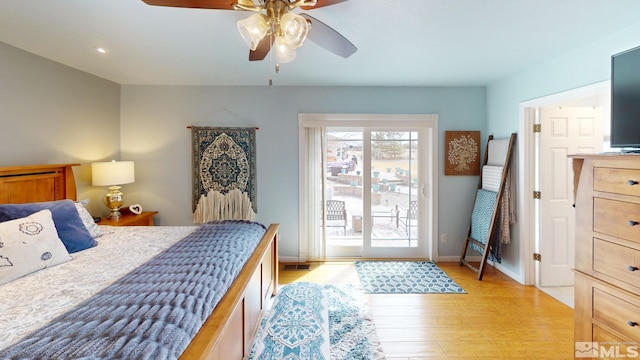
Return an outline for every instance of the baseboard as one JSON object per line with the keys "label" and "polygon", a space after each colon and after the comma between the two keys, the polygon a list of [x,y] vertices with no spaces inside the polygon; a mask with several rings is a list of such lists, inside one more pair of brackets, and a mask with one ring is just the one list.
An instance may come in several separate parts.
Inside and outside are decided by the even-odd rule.
{"label": "baseboard", "polygon": [[[521,284],[525,285],[524,279],[521,275],[517,274],[511,270],[500,264],[488,260],[487,263],[514,280]],[[291,256],[279,256],[279,263],[304,263],[306,262],[299,257]],[[438,256],[438,262],[447,263],[458,263],[460,260],[460,256]],[[467,261],[471,262],[475,262],[479,263],[482,259],[482,256],[478,255],[478,256],[466,256]]]}
{"label": "baseboard", "polygon": [[511,270],[502,265],[498,263],[491,263],[497,270],[503,273],[514,280],[523,285],[525,285],[525,282],[523,276],[519,274],[517,274]]}
{"label": "baseboard", "polygon": [[[521,275],[517,274],[511,270],[499,263],[492,262],[494,261],[487,260],[487,264],[493,266],[497,270],[521,284],[525,285],[524,279]],[[458,256],[439,256],[439,262],[460,262],[460,257]],[[479,256],[467,256],[466,258],[468,262],[474,262],[478,263],[482,261],[482,256],[478,255]]]}
{"label": "baseboard", "polygon": [[282,263],[304,263],[305,261],[298,257],[290,256],[279,256],[279,262]]}
{"label": "baseboard", "polygon": [[[460,256],[438,256],[438,261],[436,262],[447,263],[456,263],[460,262]],[[467,256],[466,259],[470,262],[478,262],[478,263],[482,260],[482,256]],[[284,262],[286,261],[282,259],[279,261]],[[297,262],[295,261],[287,261],[286,262]]]}
{"label": "baseboard", "polygon": [[[460,256],[438,256],[438,262],[460,262]],[[466,260],[470,262],[480,262],[482,258],[481,256],[468,256],[467,255]]]}

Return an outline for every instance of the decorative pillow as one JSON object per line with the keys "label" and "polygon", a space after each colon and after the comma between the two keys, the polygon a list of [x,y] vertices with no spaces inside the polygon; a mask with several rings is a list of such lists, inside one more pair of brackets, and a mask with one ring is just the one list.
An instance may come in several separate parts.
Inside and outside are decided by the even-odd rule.
{"label": "decorative pillow", "polygon": [[51,211],[53,220],[56,226],[59,236],[69,253],[74,253],[97,245],[97,243],[84,225],[72,200],[61,200],[57,201],[21,204],[4,204],[0,205],[0,222],[26,217],[41,210],[48,209]]}
{"label": "decorative pillow", "polygon": [[87,229],[89,233],[94,239],[99,237],[103,235],[102,229],[97,225],[92,216],[85,207],[83,202],[76,202],[75,205],[79,215],[80,219]]}
{"label": "decorative pillow", "polygon": [[72,259],[59,237],[52,218],[51,210],[42,210],[27,217],[0,223],[0,285],[36,271],[63,263]]}

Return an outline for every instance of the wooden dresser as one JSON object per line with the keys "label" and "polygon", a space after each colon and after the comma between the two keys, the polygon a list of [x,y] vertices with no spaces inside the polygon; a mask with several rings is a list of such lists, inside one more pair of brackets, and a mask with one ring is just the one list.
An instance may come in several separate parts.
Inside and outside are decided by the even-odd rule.
{"label": "wooden dresser", "polygon": [[627,346],[640,344],[640,155],[579,155],[573,156],[574,182],[576,205],[575,310],[575,342],[597,342],[620,347],[620,354],[626,354]]}

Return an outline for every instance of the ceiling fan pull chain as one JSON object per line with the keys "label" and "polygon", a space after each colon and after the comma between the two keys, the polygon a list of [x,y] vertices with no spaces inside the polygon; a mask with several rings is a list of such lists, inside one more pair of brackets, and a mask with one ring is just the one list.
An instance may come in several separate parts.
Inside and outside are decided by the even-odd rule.
{"label": "ceiling fan pull chain", "polygon": [[[273,74],[273,61],[275,54],[274,56],[275,51],[270,51],[269,56],[269,69],[270,67],[269,73],[270,71],[269,87],[273,87],[273,80],[272,82]],[[274,30],[272,29],[269,34],[270,40],[272,44],[274,40],[274,38],[273,40],[274,34]]]}

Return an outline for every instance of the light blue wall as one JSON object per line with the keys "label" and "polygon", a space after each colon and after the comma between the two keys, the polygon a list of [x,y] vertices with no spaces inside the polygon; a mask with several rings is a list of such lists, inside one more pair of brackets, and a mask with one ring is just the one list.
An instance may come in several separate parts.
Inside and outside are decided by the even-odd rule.
{"label": "light blue wall", "polygon": [[[513,132],[519,132],[520,103],[526,101],[604,81],[610,79],[610,61],[613,54],[635,47],[640,45],[640,22],[635,25],[627,28],[623,31],[598,39],[586,46],[568,51],[564,54],[537,65],[487,87],[487,130],[497,136],[506,136]],[[503,265],[515,273],[520,275],[520,263],[519,258],[520,244],[519,230],[516,226],[511,244],[503,248]],[[521,171],[517,176],[523,176]]]}
{"label": "light blue wall", "polygon": [[90,161],[118,158],[120,149],[120,85],[32,54],[0,42],[0,166],[69,163],[81,163],[74,170],[79,198],[97,198],[88,207],[94,213],[105,207],[99,197],[107,190],[91,187]]}
{"label": "light blue wall", "polygon": [[[130,200],[141,203],[145,209],[158,210],[157,223],[161,225],[188,225],[192,223],[191,206],[191,162],[190,133],[186,125],[231,126],[259,126],[257,134],[258,221],[265,223],[281,223],[280,256],[298,257],[298,113],[356,113],[439,114],[440,142],[445,130],[480,130],[485,138],[485,87],[433,88],[409,87],[208,87],[139,86],[122,86],[121,113],[123,159],[136,161],[136,182],[123,189]],[[439,233],[448,233],[450,242],[440,245],[440,256],[456,256],[460,254],[477,182],[476,176],[443,176],[443,150],[439,162]]]}

